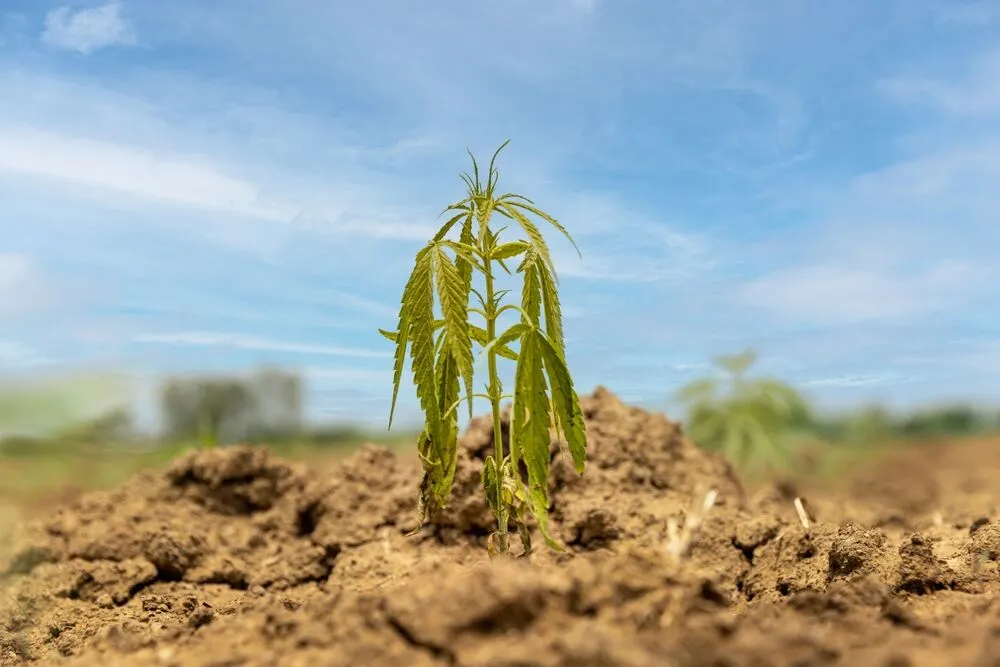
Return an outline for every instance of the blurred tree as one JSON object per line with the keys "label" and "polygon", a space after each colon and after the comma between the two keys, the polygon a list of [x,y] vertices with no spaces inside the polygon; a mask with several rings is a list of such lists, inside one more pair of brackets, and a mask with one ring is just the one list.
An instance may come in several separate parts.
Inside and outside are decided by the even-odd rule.
{"label": "blurred tree", "polygon": [[175,439],[199,439],[207,448],[232,435],[226,427],[239,420],[253,403],[253,395],[243,383],[229,379],[207,378],[191,378],[187,379],[173,379],[166,382],[161,392],[161,405],[167,438]]}
{"label": "blurred tree", "polygon": [[56,433],[54,437],[80,442],[88,442],[96,444],[105,444],[111,442],[121,442],[135,437],[133,417],[132,412],[127,408],[121,407],[110,410],[102,415],[65,428]]}
{"label": "blurred tree", "polygon": [[189,378],[168,380],[161,389],[160,404],[167,438],[180,440],[198,438],[208,446],[221,442],[238,441],[275,441],[296,435],[301,431],[302,395],[302,379],[294,373],[268,368],[259,371],[249,378]]}
{"label": "blurred tree", "polygon": [[899,431],[905,437],[914,437],[918,438],[947,435],[955,436],[969,435],[987,430],[989,426],[987,417],[972,406],[958,405],[952,405],[935,408],[930,408],[919,411],[905,419],[899,425]]}
{"label": "blurred tree", "polygon": [[784,469],[791,465],[790,437],[794,429],[812,422],[811,411],[805,399],[792,387],[776,379],[766,378],[749,379],[746,373],[758,357],[754,351],[748,350],[740,354],[718,356],[713,363],[728,377],[698,379],[682,387],[677,393],[678,399],[688,407],[684,424],[689,436],[699,445],[709,449],[722,451],[733,465],[746,474]]}
{"label": "blurred tree", "polygon": [[254,373],[249,382],[250,387],[256,398],[256,411],[247,426],[247,438],[254,441],[267,440],[272,441],[285,440],[300,435],[302,428],[303,391],[301,378],[298,374],[275,368],[264,368]]}

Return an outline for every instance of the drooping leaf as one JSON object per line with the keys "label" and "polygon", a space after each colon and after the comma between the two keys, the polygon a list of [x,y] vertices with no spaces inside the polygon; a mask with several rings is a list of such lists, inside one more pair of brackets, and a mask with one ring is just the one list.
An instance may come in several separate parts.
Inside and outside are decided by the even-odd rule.
{"label": "drooping leaf", "polygon": [[440,244],[436,249],[435,265],[439,298],[444,316],[448,345],[456,363],[459,376],[465,379],[467,390],[468,411],[471,419],[473,407],[472,387],[473,383],[473,363],[472,342],[468,327],[468,293],[465,289],[463,275]]}
{"label": "drooping leaf", "polygon": [[[472,280],[473,268],[473,263],[464,258],[456,256],[456,264],[461,281],[461,292],[466,303],[468,305],[469,294],[473,292]],[[460,234],[460,241],[465,244],[471,246],[475,243],[472,228],[473,221],[470,215],[464,222]],[[473,386],[473,371],[471,365],[468,374],[464,375],[466,394],[470,397],[469,410],[471,419]],[[466,319],[464,323],[467,329],[471,329],[471,325],[468,321],[468,308],[466,308]],[[471,342],[469,355],[471,356]]]}
{"label": "drooping leaf", "polygon": [[584,470],[586,457],[586,429],[582,409],[563,355],[547,336],[535,330],[532,335],[536,339],[537,348],[543,360],[550,387],[552,408],[559,427],[566,440],[576,471],[582,474]]}
{"label": "drooping leaf", "polygon": [[433,238],[432,243],[437,243],[444,239],[457,222],[464,219],[471,220],[471,214],[464,201],[449,206],[447,210],[458,210],[459,212],[445,222]]}
{"label": "drooping leaf", "polygon": [[[489,339],[486,330],[478,326],[470,325],[470,335],[474,341],[484,347],[489,343]],[[518,355],[506,345],[494,345],[494,349],[498,355],[506,359],[516,361]]]}
{"label": "drooping leaf", "polygon": [[516,194],[509,194],[500,198],[504,203],[508,203],[508,205],[521,208],[541,218],[547,222],[560,232],[572,244],[578,255],[582,257],[579,248],[574,240],[565,227],[549,214],[536,207],[530,199]]}
{"label": "drooping leaf", "polygon": [[[390,331],[380,328],[378,330],[381,335],[389,340],[394,343],[398,341],[398,337],[399,335],[398,331]],[[436,330],[444,326],[444,320],[434,320],[434,329]]]}
{"label": "drooping leaf", "polygon": [[549,340],[560,357],[565,357],[565,347],[561,308],[554,278],[549,272],[545,264],[539,263],[537,268],[545,318],[545,330]]}
{"label": "drooping leaf", "polygon": [[513,341],[517,340],[529,330],[530,326],[522,322],[519,322],[514,324],[485,346],[483,352],[487,352],[496,347],[506,347]]}
{"label": "drooping leaf", "polygon": [[[435,344],[433,328],[434,316],[434,287],[433,274],[435,245],[429,244],[417,254],[414,271],[404,293],[403,313],[407,319],[411,349],[412,372],[418,399],[425,418],[426,429],[431,442],[432,457],[438,462],[442,461],[442,448],[444,436],[435,380]],[[401,326],[400,331],[406,330]]]}
{"label": "drooping leaf", "polygon": [[[439,469],[440,477],[435,480],[434,486],[435,500],[438,504],[435,509],[443,508],[451,492],[454,478],[457,454],[457,444],[459,429],[457,411],[451,408],[459,401],[460,376],[460,365],[454,353],[454,348],[446,342],[437,358],[436,369],[436,377],[439,399],[439,409],[443,419],[442,437],[444,438],[439,448],[442,464]],[[443,336],[450,337],[447,332]]]}
{"label": "drooping leaf", "polygon": [[530,247],[525,241],[512,241],[500,245],[493,250],[492,259],[500,261],[513,258],[525,252]]}
{"label": "drooping leaf", "polygon": [[528,237],[531,248],[542,262],[546,264],[554,278],[556,276],[548,246],[537,226],[516,207],[508,204],[501,203],[496,208],[497,212],[517,222]]}
{"label": "drooping leaf", "polygon": [[522,275],[522,296],[521,305],[522,321],[533,327],[539,326],[541,311],[542,294],[541,281],[539,276],[538,265],[541,261],[541,257],[533,247],[528,251],[518,270]]}
{"label": "drooping leaf", "polygon": [[415,297],[415,284],[418,280],[421,267],[421,258],[426,254],[426,247],[417,257],[411,274],[404,288],[401,303],[395,340],[396,346],[394,354],[393,377],[393,390],[388,420],[389,428],[391,428],[402,375],[405,363],[407,348],[410,341],[411,311],[411,304]]}
{"label": "drooping leaf", "polygon": [[530,508],[545,542],[555,550],[561,551],[565,548],[553,539],[549,530],[549,506],[548,483],[551,460],[551,438],[549,429],[551,422],[550,403],[547,393],[542,358],[539,347],[539,339],[534,330],[530,330],[521,338],[521,348],[516,370],[511,435],[512,442],[511,450],[520,454],[528,473],[528,498]]}

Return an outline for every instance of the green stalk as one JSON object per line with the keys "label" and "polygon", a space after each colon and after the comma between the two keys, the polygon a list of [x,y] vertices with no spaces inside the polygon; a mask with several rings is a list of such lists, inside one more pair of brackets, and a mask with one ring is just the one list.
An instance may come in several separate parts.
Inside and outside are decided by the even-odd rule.
{"label": "green stalk", "polygon": [[[494,456],[497,463],[499,473],[496,480],[496,492],[502,509],[506,507],[503,502],[504,482],[504,454],[503,449],[500,405],[502,390],[497,368],[497,354],[495,348],[491,348],[488,353],[489,393],[493,418],[494,442]],[[497,338],[496,325],[497,315],[491,253],[491,247],[484,254],[486,299],[485,310],[487,314],[486,323],[487,340],[492,341]],[[500,553],[508,553],[508,518],[505,511],[501,510],[496,518],[498,523],[498,545]]]}

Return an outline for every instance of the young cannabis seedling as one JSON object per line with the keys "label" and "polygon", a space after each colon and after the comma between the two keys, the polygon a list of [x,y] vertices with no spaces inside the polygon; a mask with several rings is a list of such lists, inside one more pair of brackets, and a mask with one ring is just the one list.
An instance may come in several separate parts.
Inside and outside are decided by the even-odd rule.
{"label": "young cannabis seedling", "polygon": [[769,470],[779,470],[789,467],[793,458],[790,446],[797,425],[809,422],[810,409],[805,399],[791,386],[774,379],[747,377],[747,372],[757,358],[751,349],[740,354],[718,356],[714,364],[728,375],[728,392],[723,393],[723,383],[717,378],[696,379],[680,389],[676,395],[687,407],[685,429],[697,444],[711,450],[722,450],[731,463],[746,475]]}
{"label": "young cannabis seedling", "polygon": [[[508,527],[514,521],[527,554],[531,547],[525,514],[531,512],[547,545],[559,551],[564,548],[550,536],[548,519],[551,428],[566,441],[576,471],[583,474],[586,455],[586,435],[582,412],[565,359],[563,329],[556,274],[546,241],[531,216],[544,220],[575,244],[563,225],[519,194],[498,194],[495,160],[507,141],[493,155],[485,184],[481,181],[477,160],[472,156],[473,174],[462,173],[468,196],[444,209],[452,216],[417,254],[413,269],[403,291],[397,331],[379,331],[395,343],[393,394],[389,418],[390,428],[408,348],[416,392],[424,417],[424,427],[417,444],[424,471],[420,489],[420,527],[447,505],[456,472],[459,406],[466,401],[471,419],[475,397],[488,399],[493,417],[494,453],[485,459],[482,477],[485,494],[498,526],[488,539],[490,555],[509,553]],[[520,305],[501,303],[509,290],[497,289],[497,268],[512,276],[506,262],[520,258],[516,271],[522,282]],[[486,357],[488,378],[484,394],[474,391],[474,343]],[[516,362],[513,393],[505,395],[497,367],[499,357]],[[491,227],[494,213],[511,222],[524,233],[525,239],[500,241],[505,228]],[[513,403],[508,451],[504,449],[501,427],[501,401],[510,398]],[[500,332],[497,321],[508,311],[521,315],[519,321]],[[482,319],[482,327],[469,320],[473,314]],[[447,238],[452,229],[458,231],[457,241]],[[480,286],[473,283],[474,273],[483,278]]]}

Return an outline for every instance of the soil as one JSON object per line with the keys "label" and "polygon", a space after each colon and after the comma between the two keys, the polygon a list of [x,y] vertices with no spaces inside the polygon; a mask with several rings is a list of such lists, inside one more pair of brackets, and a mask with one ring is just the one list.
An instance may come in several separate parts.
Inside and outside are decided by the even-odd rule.
{"label": "soil", "polygon": [[[436,527],[408,537],[416,518],[417,462],[371,445],[330,470],[278,460],[262,448],[230,447],[183,456],[165,472],[143,473],[113,491],[89,494],[55,510],[11,536],[0,566],[0,664],[99,665],[103,667],[376,665],[491,667],[753,667],[771,665],[1000,666],[1000,523],[995,448],[923,446],[862,472],[841,490],[793,489],[786,483],[748,492],[721,457],[700,451],[664,416],[625,405],[601,388],[582,399],[588,427],[590,456],[587,472],[579,477],[553,442],[553,529],[568,551],[552,552],[539,539],[528,557],[488,559],[484,545],[492,523],[480,489],[479,469],[493,439],[490,419],[475,419],[463,437],[454,499]],[[718,494],[687,552],[674,559],[669,550],[671,523],[695,514],[709,490]],[[804,492],[814,520],[803,526],[791,501]]]}

